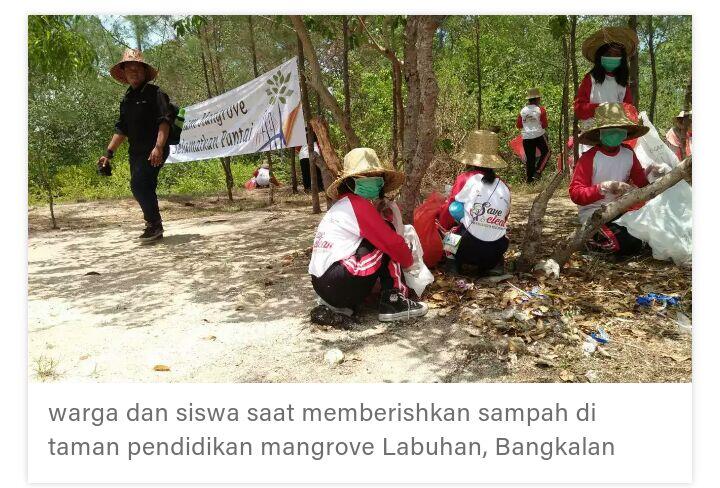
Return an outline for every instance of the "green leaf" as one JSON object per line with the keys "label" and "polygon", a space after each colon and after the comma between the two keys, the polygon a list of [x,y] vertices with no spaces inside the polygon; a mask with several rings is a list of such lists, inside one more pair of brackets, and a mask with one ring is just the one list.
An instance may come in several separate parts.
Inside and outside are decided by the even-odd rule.
{"label": "green leaf", "polygon": [[281,103],[285,104],[286,102],[286,98],[282,96],[280,96],[279,99]]}

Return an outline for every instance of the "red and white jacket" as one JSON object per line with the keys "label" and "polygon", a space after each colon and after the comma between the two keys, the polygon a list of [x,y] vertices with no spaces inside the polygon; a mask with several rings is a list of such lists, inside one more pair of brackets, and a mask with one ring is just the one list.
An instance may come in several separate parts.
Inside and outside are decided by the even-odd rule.
{"label": "red and white jacket", "polygon": [[600,191],[600,183],[607,181],[618,181],[632,183],[637,187],[643,187],[648,185],[646,174],[634,152],[630,147],[624,144],[613,150],[609,150],[599,145],[593,147],[582,155],[577,162],[569,188],[569,193],[572,201],[578,205],[579,221],[583,223],[592,216],[595,210],[604,204],[611,202],[617,198],[614,194],[603,195]]}
{"label": "red and white jacket", "polygon": [[[369,200],[351,193],[346,193],[331,207],[321,221],[316,232],[309,268],[309,274],[320,278],[334,262],[341,262],[350,273],[357,276],[366,276],[374,273],[381,266],[383,255],[387,254],[391,260],[406,269],[413,265],[413,258],[410,250],[403,237],[396,233],[390,225],[380,214]],[[376,250],[359,260],[354,255],[363,239],[366,239],[375,246]]]}
{"label": "red and white jacket", "polygon": [[621,85],[616,82],[614,77],[611,73],[607,73],[603,82],[601,83],[596,82],[590,73],[587,73],[580,84],[574,103],[574,110],[581,130],[587,130],[592,128],[595,110],[600,103],[626,103],[633,104],[632,91]]}
{"label": "red and white jacket", "polygon": [[545,130],[548,126],[546,108],[532,104],[524,106],[523,108],[518,116],[516,124],[517,128],[521,129],[522,139],[534,139],[540,137],[545,134]]}
{"label": "red and white jacket", "polygon": [[498,177],[493,183],[482,183],[483,172],[477,170],[462,172],[456,179],[447,200],[440,211],[439,221],[443,228],[449,229],[456,225],[454,218],[449,214],[449,206],[455,201],[463,203],[465,211],[461,221],[465,228],[476,238],[483,241],[494,241],[503,237],[507,232],[506,227],[511,205],[511,196],[510,191],[506,184]]}

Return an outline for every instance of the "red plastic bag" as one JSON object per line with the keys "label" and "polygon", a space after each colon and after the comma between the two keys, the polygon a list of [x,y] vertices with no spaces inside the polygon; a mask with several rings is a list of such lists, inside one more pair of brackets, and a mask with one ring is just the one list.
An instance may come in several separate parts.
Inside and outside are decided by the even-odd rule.
{"label": "red plastic bag", "polygon": [[438,217],[445,200],[443,196],[434,191],[424,202],[415,209],[414,214],[414,226],[417,233],[423,249],[423,260],[428,268],[433,268],[439,263],[443,256],[443,250],[442,241],[436,223]]}
{"label": "red plastic bag", "polygon": [[[524,151],[522,135],[518,135],[518,136],[511,140],[508,144],[514,154],[524,162],[526,162],[525,151]],[[539,157],[541,153],[539,149],[536,149],[536,156]]]}
{"label": "red plastic bag", "polygon": [[244,186],[246,189],[247,190],[252,190],[256,188],[256,181],[254,177],[250,179],[244,184]]}

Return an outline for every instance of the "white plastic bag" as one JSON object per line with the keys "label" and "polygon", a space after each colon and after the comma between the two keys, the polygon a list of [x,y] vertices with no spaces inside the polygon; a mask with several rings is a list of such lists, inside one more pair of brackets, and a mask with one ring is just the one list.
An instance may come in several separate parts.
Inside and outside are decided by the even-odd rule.
{"label": "white plastic bag", "polygon": [[[682,180],[671,188],[649,201],[640,209],[626,213],[618,219],[617,223],[626,227],[630,234],[648,243],[651,247],[654,259],[665,260],[671,259],[677,264],[683,266],[691,266],[692,256],[692,189],[686,181]],[[645,168],[653,162],[664,163],[674,168],[679,162],[672,150],[661,140],[655,128],[651,123],[643,111],[640,116],[646,126],[650,127],[650,131],[638,140],[635,151],[641,165]]]}
{"label": "white plastic bag", "polygon": [[428,285],[434,281],[434,277],[423,261],[423,250],[417,233],[412,225],[404,225],[404,237],[411,249],[413,257],[413,263],[411,267],[403,270],[405,281],[408,286],[414,290],[418,297],[420,297]]}

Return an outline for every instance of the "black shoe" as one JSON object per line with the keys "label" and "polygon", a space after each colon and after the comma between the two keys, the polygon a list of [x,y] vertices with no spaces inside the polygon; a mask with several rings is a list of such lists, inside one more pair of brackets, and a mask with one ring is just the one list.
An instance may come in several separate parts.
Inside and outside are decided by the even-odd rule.
{"label": "black shoe", "polygon": [[407,320],[417,317],[421,317],[427,314],[428,310],[428,306],[424,303],[411,300],[405,297],[396,289],[388,290],[382,292],[379,304],[379,312],[378,319],[382,321]]}
{"label": "black shoe", "polygon": [[164,230],[162,224],[156,224],[152,225],[147,225],[144,232],[137,238],[144,243],[153,241],[157,239],[162,239]]}

